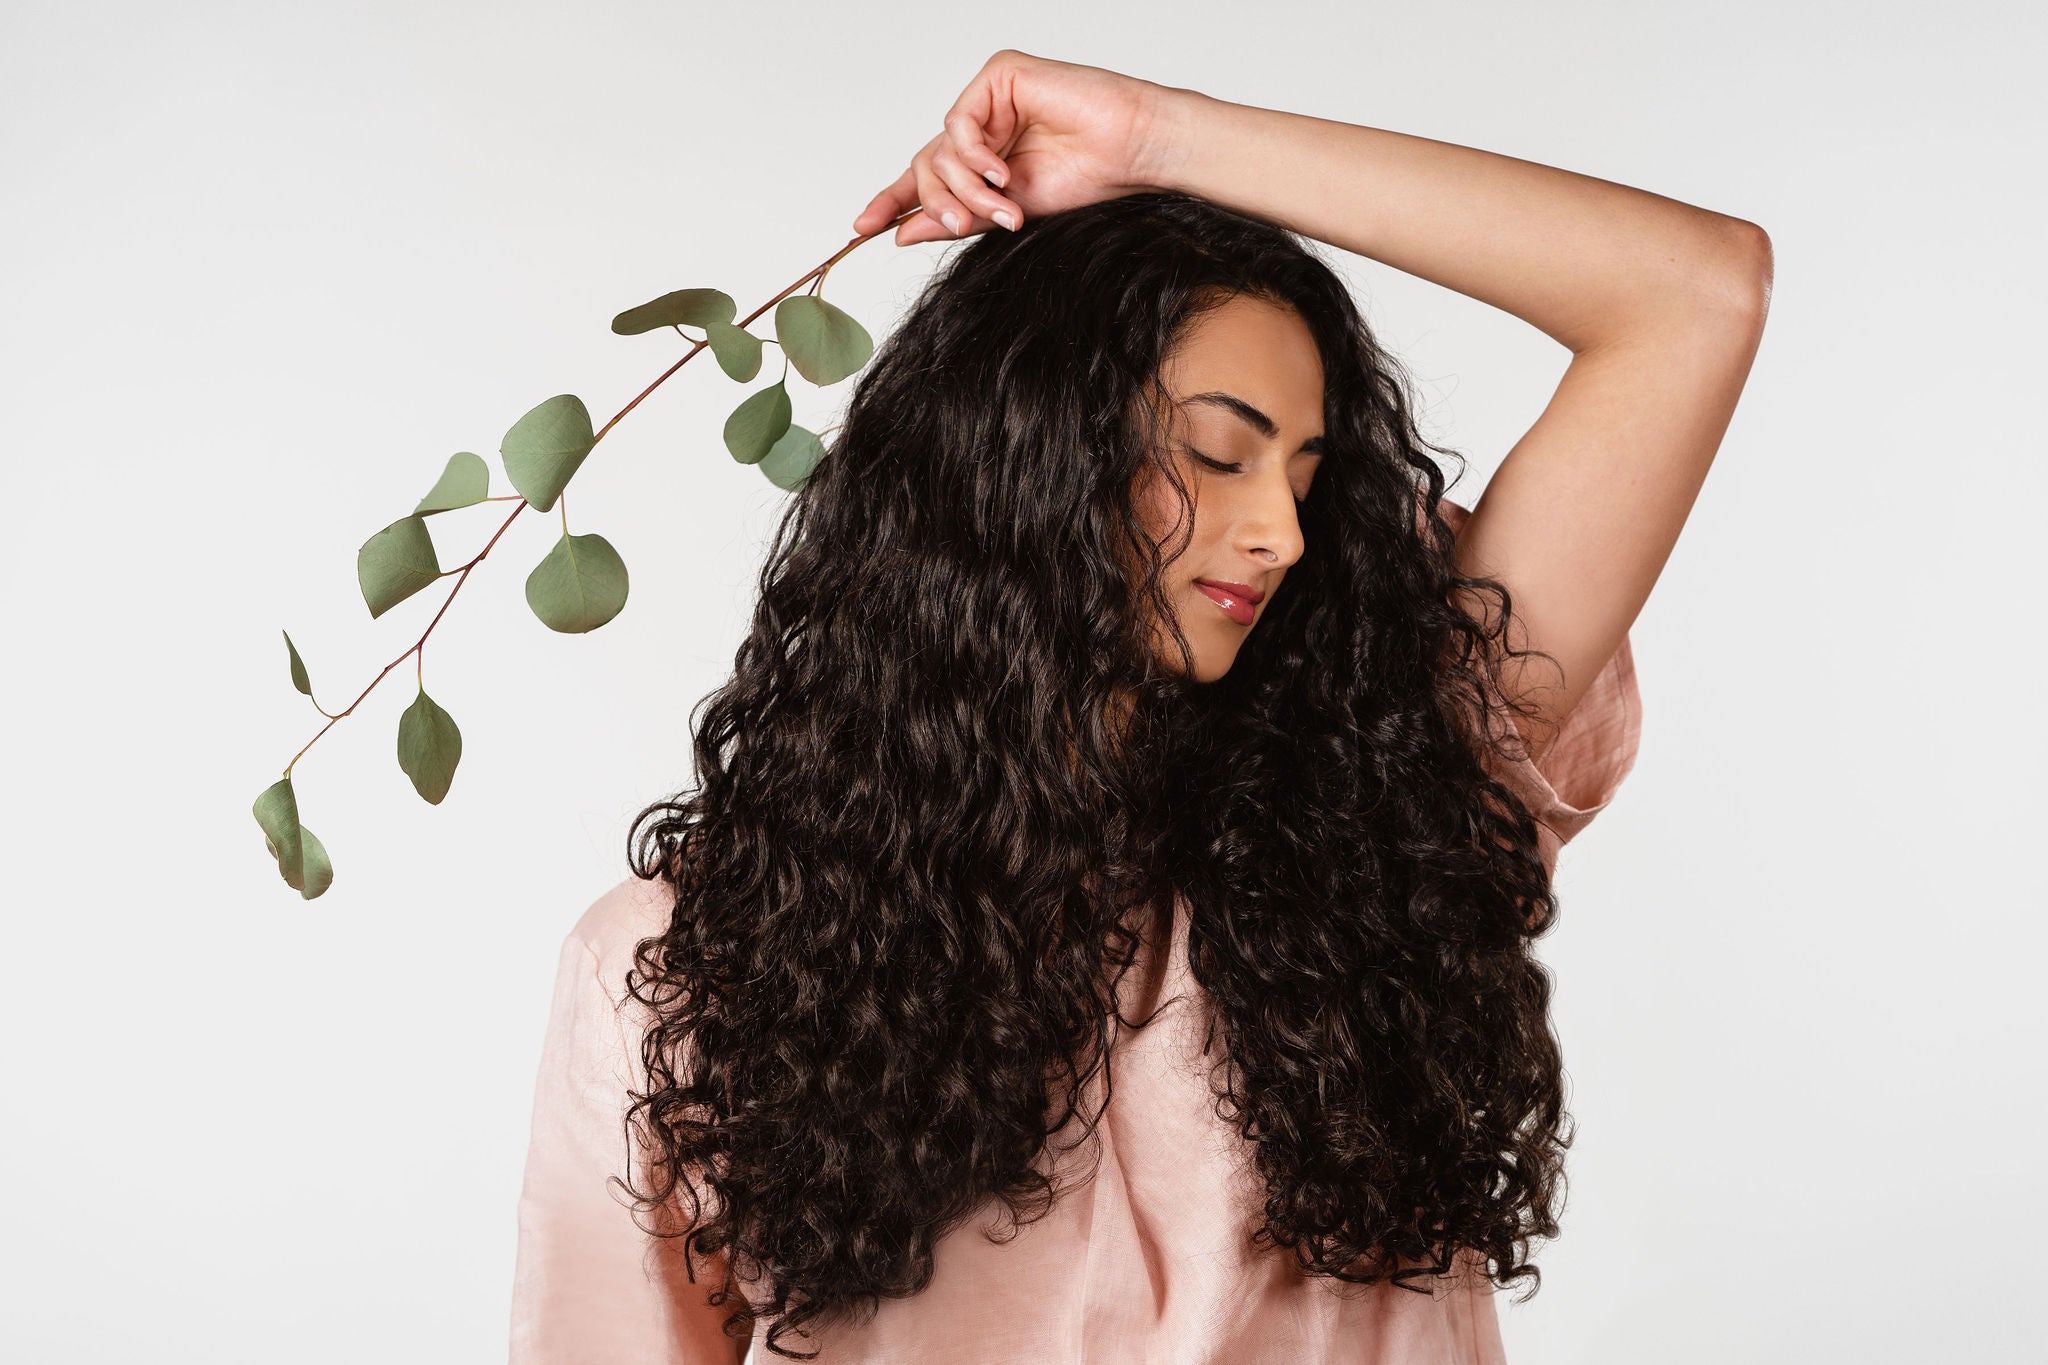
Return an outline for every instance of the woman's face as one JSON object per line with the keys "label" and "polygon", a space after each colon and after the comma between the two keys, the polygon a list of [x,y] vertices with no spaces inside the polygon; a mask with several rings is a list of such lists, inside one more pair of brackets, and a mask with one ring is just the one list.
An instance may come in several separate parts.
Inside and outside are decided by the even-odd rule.
{"label": "woman's face", "polygon": [[[1212,682],[1227,673],[1248,634],[1272,604],[1286,574],[1305,549],[1296,504],[1305,497],[1322,459],[1324,381],[1320,355],[1305,324],[1292,309],[1247,296],[1237,296],[1201,317],[1160,373],[1174,406],[1166,418],[1170,445],[1194,510],[1193,534],[1185,549],[1166,566],[1162,583],[1193,653],[1196,681]],[[1183,508],[1171,484],[1149,473],[1142,477],[1136,504],[1145,530],[1162,544],[1177,536]],[[1174,668],[1180,657],[1168,634],[1158,633],[1158,652]]]}

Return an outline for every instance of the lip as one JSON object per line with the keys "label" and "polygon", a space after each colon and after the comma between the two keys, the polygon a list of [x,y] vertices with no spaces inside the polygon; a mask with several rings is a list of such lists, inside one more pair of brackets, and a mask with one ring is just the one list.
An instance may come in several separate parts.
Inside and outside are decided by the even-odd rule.
{"label": "lip", "polygon": [[1252,626],[1256,615],[1254,608],[1264,599],[1265,594],[1241,583],[1219,580],[1198,579],[1194,581],[1198,588],[1229,615],[1240,626]]}

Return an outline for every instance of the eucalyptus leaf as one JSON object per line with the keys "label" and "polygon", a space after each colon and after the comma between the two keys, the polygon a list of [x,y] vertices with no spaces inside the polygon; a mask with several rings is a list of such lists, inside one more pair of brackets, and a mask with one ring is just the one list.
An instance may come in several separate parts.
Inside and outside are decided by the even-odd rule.
{"label": "eucalyptus leaf", "polygon": [[800,490],[826,451],[817,435],[799,426],[793,425],[759,463],[760,471],[779,487],[792,491]]}
{"label": "eucalyptus leaf", "polygon": [[397,740],[397,760],[422,798],[431,804],[439,804],[447,794],[460,759],[462,743],[459,728],[450,714],[431,699],[421,688],[416,699],[400,717]]}
{"label": "eucalyptus leaf", "polygon": [[527,602],[537,617],[551,629],[564,633],[584,633],[606,624],[622,610],[628,595],[628,575],[623,561],[608,541],[598,534],[563,535],[525,582]]}
{"label": "eucalyptus leaf", "polygon": [[612,330],[619,335],[635,335],[662,327],[687,325],[709,328],[715,325],[731,323],[737,314],[736,304],[730,296],[716,289],[697,288],[675,291],[618,314],[612,322]]}
{"label": "eucalyptus leaf", "polygon": [[308,673],[299,654],[289,636],[288,632],[283,632],[288,649],[291,680],[296,689],[310,698],[313,696]]}
{"label": "eucalyptus leaf", "polygon": [[302,885],[303,843],[293,786],[288,775],[265,789],[253,803],[252,812],[264,835],[268,851],[277,860],[281,876],[297,890]]}
{"label": "eucalyptus leaf", "polygon": [[707,337],[717,363],[730,379],[740,382],[749,382],[756,378],[761,368],[764,341],[742,327],[723,323],[707,325]]}
{"label": "eucalyptus leaf", "polygon": [[334,876],[331,860],[321,841],[310,830],[301,827],[303,850],[303,869],[301,881],[295,888],[300,890],[303,898],[308,900],[317,898],[331,886]]}
{"label": "eucalyptus leaf", "polygon": [[358,582],[373,619],[443,576],[425,520],[417,514],[398,520],[376,533],[358,549]]}
{"label": "eucalyptus leaf", "polygon": [[806,294],[788,296],[777,305],[775,316],[776,340],[800,374],[811,383],[822,386],[835,383],[858,371],[873,354],[873,339],[856,319],[820,297]]}
{"label": "eucalyptus leaf", "polygon": [[330,857],[319,840],[300,824],[294,791],[288,775],[265,790],[255,801],[252,811],[264,834],[268,850],[276,860],[283,879],[309,901],[325,892],[332,883],[333,871]]}
{"label": "eucalyptus leaf", "polygon": [[565,394],[549,398],[526,413],[508,430],[500,449],[508,478],[523,498],[538,511],[548,512],[595,443],[589,411],[579,397]]}
{"label": "eucalyptus leaf", "polygon": [[790,428],[792,408],[785,382],[779,382],[754,393],[740,403],[727,418],[723,430],[724,443],[735,460],[744,464],[757,464]]}
{"label": "eucalyptus leaf", "polygon": [[415,515],[422,515],[474,505],[488,499],[488,469],[481,457],[471,452],[459,452],[450,458],[435,486],[415,508]]}

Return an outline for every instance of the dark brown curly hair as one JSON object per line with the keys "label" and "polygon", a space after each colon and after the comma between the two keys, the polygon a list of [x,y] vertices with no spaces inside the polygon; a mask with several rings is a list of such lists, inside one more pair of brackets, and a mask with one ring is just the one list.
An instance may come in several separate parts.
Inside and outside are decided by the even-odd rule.
{"label": "dark brown curly hair", "polygon": [[[1499,678],[1511,605],[1503,584],[1455,572],[1443,473],[1415,424],[1407,378],[1371,335],[1338,275],[1297,235],[1187,195],[1146,192],[975,237],[953,253],[859,379],[842,429],[777,528],[731,679],[692,712],[696,786],[641,813],[628,837],[634,872],[675,890],[670,926],[637,944],[628,989],[652,1011],[641,1054],[650,1082],[626,1116],[653,1157],[637,1210],[670,1210],[661,1234],[727,1260],[728,1334],[770,1318],[769,1349],[839,1319],[859,1319],[930,1282],[934,1244],[994,1197],[1021,1223],[1043,1215],[1057,1191],[1037,1160],[1097,1068],[1136,937],[1129,915],[1188,899],[1188,968],[1212,997],[1225,1048],[1220,1114],[1251,1144],[1266,1193],[1258,1243],[1291,1249],[1307,1273],[1361,1283],[1449,1274],[1461,1248],[1484,1254],[1495,1281],[1541,1283],[1528,1244],[1556,1235],[1568,1135],[1547,971],[1529,951],[1557,910],[1531,812],[1481,761],[1518,743]],[[1179,547],[1144,535],[1131,490],[1148,467],[1187,493],[1154,415],[1161,361],[1204,309],[1239,294],[1295,309],[1325,365],[1327,454],[1300,516],[1307,548],[1224,678],[1200,685],[1161,661],[1147,623],[1173,619],[1160,575]]]}

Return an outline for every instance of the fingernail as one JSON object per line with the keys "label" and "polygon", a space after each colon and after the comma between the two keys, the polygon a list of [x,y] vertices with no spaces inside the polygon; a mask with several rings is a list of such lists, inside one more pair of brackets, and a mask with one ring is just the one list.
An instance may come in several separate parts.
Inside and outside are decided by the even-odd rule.
{"label": "fingernail", "polygon": [[996,210],[992,215],[993,219],[1002,226],[1014,232],[1017,228],[1012,215],[1006,210]]}
{"label": "fingernail", "polygon": [[956,237],[960,235],[961,230],[956,216],[949,211],[941,214],[941,221]]}

